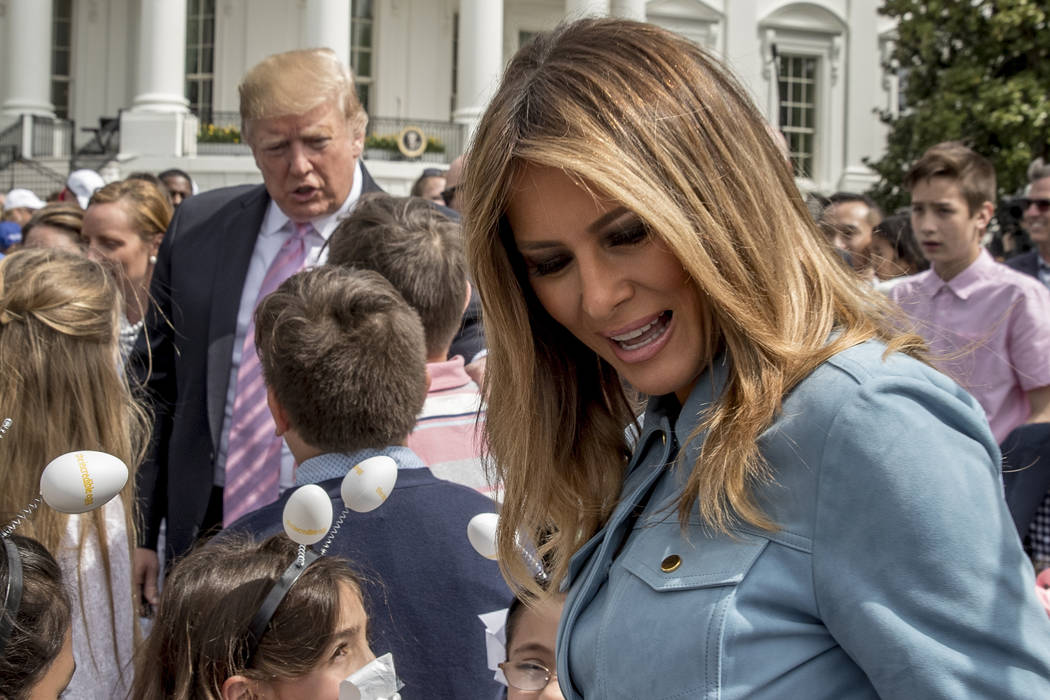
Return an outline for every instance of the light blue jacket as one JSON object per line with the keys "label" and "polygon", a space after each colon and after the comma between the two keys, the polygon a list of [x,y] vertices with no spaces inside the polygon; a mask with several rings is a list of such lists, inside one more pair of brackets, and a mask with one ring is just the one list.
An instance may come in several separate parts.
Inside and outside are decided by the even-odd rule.
{"label": "light blue jacket", "polygon": [[[696,698],[750,699],[937,698],[1050,698],[1050,623],[1034,595],[1034,573],[1024,554],[1003,499],[999,473],[1000,455],[979,404],[945,376],[899,353],[883,361],[884,346],[872,341],[843,352],[821,365],[785,398],[781,414],[759,442],[775,481],[758,489],[761,506],[780,528],[772,533],[742,526],[730,536],[710,532],[695,515],[683,536],[674,506],[686,474],[668,466],[724,383],[727,369],[721,363],[701,377],[678,417],[673,396],[651,400],[619,504],[606,524],[572,559],[566,585],[569,589],[557,640],[559,680],[567,698],[648,700]],[[685,464],[693,465],[699,446],[686,449]]]}

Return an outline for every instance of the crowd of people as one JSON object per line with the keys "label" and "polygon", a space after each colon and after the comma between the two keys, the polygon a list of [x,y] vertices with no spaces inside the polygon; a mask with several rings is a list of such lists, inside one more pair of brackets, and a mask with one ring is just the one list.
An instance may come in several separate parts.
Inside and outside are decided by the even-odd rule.
{"label": "crowd of people", "polygon": [[[804,199],[776,135],[728,70],[692,42],[649,24],[588,18],[538,36],[512,58],[465,155],[421,174],[408,198],[384,194],[361,159],[367,121],[348,69],[326,48],[269,55],[238,86],[243,129],[264,183],[198,192],[187,172],[139,173],[109,184],[78,170],[51,204],[22,189],[8,192],[6,216],[18,227],[0,264],[0,417],[12,422],[0,441],[1,511],[18,522],[0,558],[0,591],[17,579],[20,601],[6,595],[0,625],[0,694],[10,697],[265,698],[409,698],[1028,698],[1050,696],[1050,571],[1050,505],[1050,168],[1036,166],[1022,202],[1034,251],[1001,264],[983,246],[997,196],[992,164],[957,141],[933,145],[905,175],[911,207],[889,217],[863,193]],[[113,453],[134,472],[120,497],[87,514],[18,513],[37,496],[42,466],[73,448]],[[340,517],[307,548],[291,542],[289,511],[307,491]],[[396,480],[370,509],[353,508],[345,483],[376,457],[396,464]],[[468,536],[477,515],[499,511],[492,561]]]}

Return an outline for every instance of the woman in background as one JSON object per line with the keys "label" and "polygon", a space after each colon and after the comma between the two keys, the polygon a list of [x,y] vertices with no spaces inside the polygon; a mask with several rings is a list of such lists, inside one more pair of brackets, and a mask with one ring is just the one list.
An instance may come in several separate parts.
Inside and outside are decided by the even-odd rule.
{"label": "woman in background", "polygon": [[928,268],[929,264],[918,245],[911,227],[909,214],[898,214],[886,218],[873,228],[870,246],[870,257],[877,280],[876,287],[885,293],[905,277],[922,271]]}
{"label": "woman in background", "polygon": [[[140,462],[147,437],[147,425],[120,369],[117,339],[121,302],[117,281],[98,262],[57,249],[22,250],[0,260],[0,416],[12,418],[13,424],[0,449],[0,474],[4,474],[4,488],[0,490],[0,511],[14,515],[39,494],[42,469],[57,456],[75,450],[98,450],[115,455],[131,468]],[[80,698],[123,697],[131,686],[133,648],[137,633],[130,575],[134,528],[132,518],[134,473],[121,493],[100,509],[80,515],[68,515],[43,507],[19,530],[41,542],[59,562],[71,596],[73,614],[72,637],[77,670],[65,697]]]}
{"label": "woman in background", "polygon": [[22,247],[27,249],[36,248],[56,248],[79,254],[86,254],[86,245],[81,234],[84,212],[77,205],[54,203],[37,210],[23,229]]}
{"label": "woman in background", "polygon": [[143,324],[143,320],[148,301],[148,291],[160,243],[171,219],[173,210],[168,195],[150,182],[139,179],[127,179],[106,185],[94,193],[84,214],[83,235],[87,243],[90,257],[106,263],[120,283],[124,301],[120,340],[123,356],[127,357]]}

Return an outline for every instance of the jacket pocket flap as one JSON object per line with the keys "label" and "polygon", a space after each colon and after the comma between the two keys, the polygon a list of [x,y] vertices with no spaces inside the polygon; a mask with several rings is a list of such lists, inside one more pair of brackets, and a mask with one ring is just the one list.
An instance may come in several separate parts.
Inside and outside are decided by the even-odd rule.
{"label": "jacket pocket flap", "polygon": [[736,532],[732,537],[722,536],[711,538],[701,536],[690,542],[682,539],[678,523],[650,527],[651,532],[638,537],[634,545],[623,553],[620,564],[656,591],[669,591],[733,585],[739,584],[768,543],[766,539]]}

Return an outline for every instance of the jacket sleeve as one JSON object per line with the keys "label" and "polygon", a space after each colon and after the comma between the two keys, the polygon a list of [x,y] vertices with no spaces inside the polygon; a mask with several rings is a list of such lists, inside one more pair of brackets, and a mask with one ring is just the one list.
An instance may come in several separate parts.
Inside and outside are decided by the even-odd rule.
{"label": "jacket sleeve", "polygon": [[952,384],[897,377],[868,380],[845,402],[831,425],[821,460],[813,555],[816,603],[825,626],[870,678],[881,698],[1050,698],[1050,622],[1035,597],[1033,569],[1024,554],[1002,494],[999,451],[980,408],[973,399]]}

